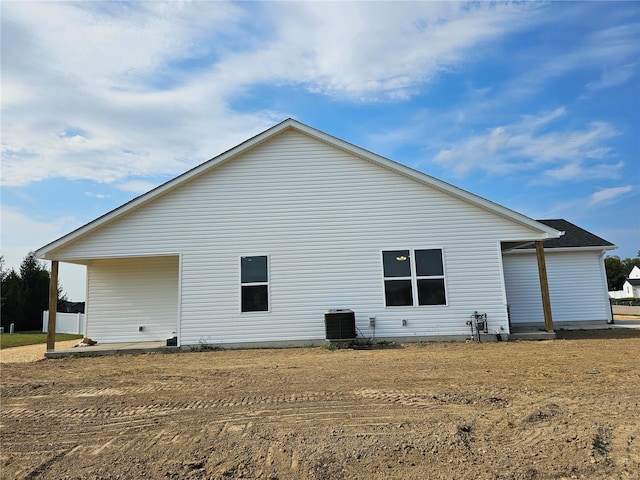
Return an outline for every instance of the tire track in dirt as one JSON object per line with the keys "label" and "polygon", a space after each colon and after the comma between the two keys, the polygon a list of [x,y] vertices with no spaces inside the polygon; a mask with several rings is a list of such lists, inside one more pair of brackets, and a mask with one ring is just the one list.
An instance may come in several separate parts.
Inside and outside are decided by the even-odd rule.
{"label": "tire track in dirt", "polygon": [[[542,478],[636,478],[639,464],[637,341],[615,341],[605,350],[592,343],[581,345],[566,342],[483,346],[474,344],[419,347],[368,352],[328,352],[323,349],[314,350],[225,352],[219,354],[79,360],[6,367],[2,383],[0,478],[141,478],[245,478],[316,479],[501,478],[521,479]],[[481,353],[482,363],[467,362]]]}
{"label": "tire track in dirt", "polygon": [[2,398],[28,398],[57,395],[55,396],[78,397],[89,397],[112,396],[135,394],[143,395],[147,394],[178,391],[189,387],[189,385],[176,383],[170,385],[162,383],[148,385],[99,387],[88,388],[57,384],[54,382],[49,383],[30,383],[15,385],[3,386]]}
{"label": "tire track in dirt", "polygon": [[611,452],[618,452],[614,462],[624,465],[640,465],[640,427],[631,425],[623,425],[611,430],[607,440],[608,442],[607,455]]}
{"label": "tire track in dirt", "polygon": [[[357,399],[362,399],[395,403],[411,407],[436,407],[443,404],[466,405],[486,404],[491,406],[502,407],[507,406],[509,401],[493,397],[487,398],[466,396],[459,394],[436,395],[419,391],[406,391],[362,389],[350,392],[306,392],[299,394],[291,394],[271,396],[244,396],[233,398],[213,398],[184,401],[167,401],[119,408],[108,404],[76,407],[72,406],[48,409],[39,409],[24,402],[30,397],[18,397],[13,400],[20,400],[19,404],[11,406],[11,402],[5,402],[5,406],[0,414],[0,418],[19,417],[23,419],[33,419],[41,417],[54,417],[66,419],[78,419],[97,418],[101,419],[164,415],[180,411],[207,409],[224,409],[263,406],[296,405],[302,403],[352,402]],[[149,393],[148,388],[142,392],[127,388],[96,388],[82,390],[70,396],[77,398],[130,395],[136,393]]]}
{"label": "tire track in dirt", "polygon": [[[347,392],[323,392],[311,391],[295,394],[196,399],[185,401],[159,401],[137,405],[112,405],[103,402],[102,398],[126,396],[131,400],[131,388],[118,388],[95,388],[76,391],[70,400],[84,401],[88,397],[97,397],[101,403],[88,406],[69,406],[58,408],[38,409],[36,405],[30,405],[36,398],[19,398],[23,404],[16,406],[7,405],[0,413],[1,422],[16,420],[31,422],[36,426],[18,437],[7,435],[3,440],[4,446],[17,454],[26,445],[33,444],[35,439],[45,436],[52,422],[60,424],[75,424],[79,427],[60,435],[59,440],[80,443],[84,445],[73,453],[79,457],[83,455],[89,457],[102,455],[107,451],[125,456],[128,449],[139,449],[142,444],[145,450],[165,450],[171,442],[185,442],[184,436],[165,429],[150,439],[147,432],[157,426],[160,418],[170,418],[179,430],[181,424],[191,424],[205,412],[207,425],[206,431],[208,436],[234,438],[252,431],[283,425],[296,430],[303,430],[309,426],[340,426],[335,434],[345,438],[389,438],[405,436],[409,430],[398,427],[388,428],[398,420],[396,405],[404,406],[403,421],[420,421],[424,409],[432,410],[441,408],[444,402],[463,413],[470,404],[481,400],[460,395],[434,395],[423,390],[382,390],[364,389]],[[294,473],[301,457],[295,452],[276,449],[270,452],[270,458],[278,465],[288,464]],[[275,471],[266,459],[263,467],[265,472]],[[55,455],[57,451],[44,449],[41,455]],[[193,443],[194,439],[190,434],[188,442]],[[97,437],[102,439],[101,443],[94,442]]]}
{"label": "tire track in dirt", "polygon": [[[271,396],[257,396],[217,399],[200,399],[181,402],[160,402],[120,408],[110,406],[70,407],[47,409],[38,409],[22,402],[18,405],[6,405],[0,413],[0,418],[19,417],[25,419],[30,419],[47,416],[73,419],[123,417],[134,417],[142,415],[160,415],[184,410],[207,409],[222,409],[260,406],[297,404],[304,402],[330,402],[345,398],[345,393],[329,392],[307,392],[302,394],[294,394]],[[112,391],[115,389],[104,389],[103,391]],[[90,395],[78,395],[82,397]]]}
{"label": "tire track in dirt", "polygon": [[408,406],[419,407],[430,407],[444,404],[463,405],[477,405],[481,404],[496,407],[503,408],[509,405],[509,400],[494,396],[489,397],[466,395],[458,393],[451,393],[447,392],[440,394],[429,393],[417,391],[360,389],[353,392],[356,395],[368,399],[383,400],[388,402],[397,403]]}
{"label": "tire track in dirt", "polygon": [[[443,400],[420,391],[359,390],[350,392],[313,392],[268,396],[242,396],[234,398],[198,399],[188,401],[158,402],[121,406],[104,403],[88,406],[71,406],[43,409],[24,401],[19,405],[6,405],[0,413],[2,423],[13,421],[27,421],[36,425],[28,432],[23,432],[21,438],[12,438],[8,435],[2,440],[6,447],[19,451],[26,438],[35,438],[46,433],[51,422],[62,424],[75,424],[79,428],[70,430],[64,437],[91,439],[95,432],[126,431],[129,436],[135,430],[143,430],[156,425],[155,418],[171,416],[176,422],[185,421],[192,413],[197,417],[202,410],[208,411],[207,423],[220,428],[218,435],[234,431],[241,431],[248,424],[264,425],[286,423],[290,425],[298,425],[319,422],[334,425],[339,418],[341,423],[353,418],[350,423],[353,434],[381,435],[375,429],[389,424],[394,418],[393,412],[389,412],[389,406],[400,404],[411,409],[438,408]],[[97,388],[81,391],[78,399],[101,394],[105,396],[127,394],[126,389]],[[457,398],[456,402],[466,405],[469,401]],[[356,413],[353,406],[357,404],[359,408]],[[45,422],[36,420],[45,418]],[[388,436],[394,433],[384,432]]]}

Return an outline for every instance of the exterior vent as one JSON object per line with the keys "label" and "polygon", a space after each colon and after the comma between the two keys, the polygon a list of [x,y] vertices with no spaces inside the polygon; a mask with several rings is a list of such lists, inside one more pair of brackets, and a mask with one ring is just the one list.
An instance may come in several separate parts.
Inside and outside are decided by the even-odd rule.
{"label": "exterior vent", "polygon": [[325,312],[325,321],[326,339],[330,341],[339,341],[354,340],[356,336],[355,315],[353,311],[349,309],[333,309]]}

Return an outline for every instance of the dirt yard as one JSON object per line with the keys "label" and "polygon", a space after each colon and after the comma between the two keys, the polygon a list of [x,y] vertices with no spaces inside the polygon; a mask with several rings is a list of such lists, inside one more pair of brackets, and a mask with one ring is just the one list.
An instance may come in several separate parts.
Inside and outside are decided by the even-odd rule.
{"label": "dirt yard", "polygon": [[640,479],[640,339],[628,332],[601,338],[575,339],[578,335],[555,341],[523,342],[391,345],[371,350],[308,348],[277,350],[219,351],[53,360],[1,365],[1,477],[7,479],[220,479],[243,478],[278,479]]}

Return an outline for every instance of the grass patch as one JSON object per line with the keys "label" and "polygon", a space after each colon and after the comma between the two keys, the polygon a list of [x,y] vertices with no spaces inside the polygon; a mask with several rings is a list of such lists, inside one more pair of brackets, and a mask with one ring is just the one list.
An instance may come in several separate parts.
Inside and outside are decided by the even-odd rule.
{"label": "grass patch", "polygon": [[[30,332],[22,332],[11,334],[5,333],[0,336],[0,349],[4,349],[8,348],[45,343],[47,342],[47,333],[32,331]],[[83,338],[83,335],[67,334],[60,333],[55,335],[56,342]]]}

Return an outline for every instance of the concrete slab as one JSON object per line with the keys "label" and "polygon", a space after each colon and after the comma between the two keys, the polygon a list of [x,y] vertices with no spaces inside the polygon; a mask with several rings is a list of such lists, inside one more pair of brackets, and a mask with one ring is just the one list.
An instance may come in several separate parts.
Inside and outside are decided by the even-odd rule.
{"label": "concrete slab", "polygon": [[[156,342],[137,342],[101,344],[85,347],[68,348],[44,353],[45,358],[84,357],[128,354],[157,353],[169,353],[187,349],[190,347],[166,347],[166,340]],[[617,328],[640,328],[640,318],[636,319],[624,320],[616,320],[612,325],[604,322],[573,322],[569,325],[563,324],[558,326],[556,330],[583,330]],[[512,330],[508,337],[508,341],[519,340],[552,340],[556,338],[555,332],[547,332],[538,325],[512,326]],[[497,341],[497,335],[482,335],[481,342]],[[409,339],[397,339],[389,339],[398,342],[415,340],[415,338]],[[446,340],[442,337],[433,337],[433,341]],[[225,346],[231,349],[232,346]],[[461,340],[469,339],[466,337]]]}
{"label": "concrete slab", "polygon": [[640,329],[640,317],[636,319],[616,319],[614,320],[614,324],[609,325],[609,327],[616,328],[636,328]]}
{"label": "concrete slab", "polygon": [[178,351],[180,347],[166,347],[166,341],[159,341],[157,342],[139,342],[121,343],[99,344],[83,347],[77,347],[49,352],[44,353],[45,358],[83,357],[116,355],[125,354],[137,354],[157,352],[166,353]]}
{"label": "concrete slab", "polygon": [[[596,330],[607,329],[630,328],[640,328],[640,318],[636,319],[624,320],[617,319],[610,324],[603,321],[579,322],[556,322],[554,325],[556,331],[569,330]],[[509,336],[509,340],[548,340],[557,338],[555,332],[548,332],[543,329],[537,324],[522,324],[518,325],[513,325]]]}
{"label": "concrete slab", "polygon": [[524,340],[555,340],[556,336],[555,332],[550,332],[542,330],[532,331],[524,331],[512,332],[509,336],[509,341]]}

